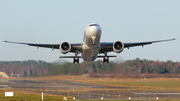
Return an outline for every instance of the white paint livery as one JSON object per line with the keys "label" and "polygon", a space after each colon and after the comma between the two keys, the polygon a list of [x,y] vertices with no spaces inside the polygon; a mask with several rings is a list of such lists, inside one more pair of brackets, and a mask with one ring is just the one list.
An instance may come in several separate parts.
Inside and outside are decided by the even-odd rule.
{"label": "white paint livery", "polygon": [[99,54],[100,45],[100,41],[102,30],[101,32],[101,27],[96,23],[93,23],[89,24],[86,28],[84,32],[84,36],[82,48],[83,51],[81,55],[82,55],[83,60],[90,62],[90,61],[94,61],[96,59],[98,52]]}

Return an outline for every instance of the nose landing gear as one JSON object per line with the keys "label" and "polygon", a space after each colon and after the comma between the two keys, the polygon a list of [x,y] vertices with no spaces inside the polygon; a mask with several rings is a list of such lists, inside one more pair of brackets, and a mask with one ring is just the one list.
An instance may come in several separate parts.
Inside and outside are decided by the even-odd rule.
{"label": "nose landing gear", "polygon": [[109,63],[109,57],[107,57],[107,52],[104,52],[105,57],[103,59],[103,63]]}
{"label": "nose landing gear", "polygon": [[109,63],[109,57],[104,57],[103,59],[103,63]]}
{"label": "nose landing gear", "polygon": [[79,58],[77,57],[75,57],[73,63],[79,63]]}

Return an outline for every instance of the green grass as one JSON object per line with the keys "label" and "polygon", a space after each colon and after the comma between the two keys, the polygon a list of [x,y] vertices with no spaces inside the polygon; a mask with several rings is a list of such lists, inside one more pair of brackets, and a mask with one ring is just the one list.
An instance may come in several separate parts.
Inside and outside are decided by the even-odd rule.
{"label": "green grass", "polygon": [[[105,101],[180,101],[180,100],[102,100]],[[77,100],[80,101],[93,101],[91,100]],[[95,101],[103,101],[101,100],[92,100]]]}
{"label": "green grass", "polygon": [[180,82],[159,82],[155,81],[151,82],[128,82],[124,81],[126,82],[94,82],[100,84],[104,84],[109,85],[107,84],[112,85],[119,86],[123,85],[130,86],[142,86],[155,87],[170,88],[180,88]]}
{"label": "green grass", "polygon": [[[180,101],[180,100],[102,100],[105,101]],[[91,100],[77,100],[80,101],[93,101]],[[101,100],[92,100],[95,101],[103,101]]]}

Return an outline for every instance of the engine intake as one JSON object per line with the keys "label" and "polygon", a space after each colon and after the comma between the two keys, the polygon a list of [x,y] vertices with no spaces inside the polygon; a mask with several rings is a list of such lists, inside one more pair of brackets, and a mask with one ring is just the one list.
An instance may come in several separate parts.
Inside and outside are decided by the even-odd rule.
{"label": "engine intake", "polygon": [[59,48],[61,52],[61,53],[65,54],[69,52],[71,49],[71,45],[67,42],[63,42],[60,46]]}
{"label": "engine intake", "polygon": [[118,41],[117,41],[115,42],[114,42],[113,46],[113,50],[117,53],[118,53],[122,52],[124,48],[124,44],[122,42]]}

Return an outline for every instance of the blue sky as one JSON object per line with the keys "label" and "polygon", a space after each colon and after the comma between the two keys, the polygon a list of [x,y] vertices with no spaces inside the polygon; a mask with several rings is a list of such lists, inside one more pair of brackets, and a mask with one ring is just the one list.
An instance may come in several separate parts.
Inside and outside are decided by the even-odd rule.
{"label": "blue sky", "polygon": [[[110,0],[78,0],[74,1],[70,0],[0,0],[0,47],[0,61],[25,60],[43,60],[49,62],[58,61],[60,56],[64,55],[58,50],[53,50],[46,48],[40,48],[32,47],[24,45],[12,44],[8,44],[3,42],[4,40],[21,42],[40,43],[58,43],[60,44],[65,41],[72,43],[83,42],[83,33],[85,28],[89,23],[93,22],[97,22],[102,27],[102,33],[101,42],[113,42],[117,41],[128,42],[137,42],[158,40],[176,38],[177,40],[170,42],[166,42],[158,43],[141,47],[136,47],[128,49],[124,49],[122,53],[118,54],[113,52],[108,53],[119,56],[116,58],[111,58],[112,61],[134,59],[138,57],[142,59],[158,60],[163,61],[171,60],[175,62],[180,60],[180,43],[179,39],[180,35],[180,1],[178,0]],[[64,59],[68,61],[72,61],[72,59]],[[66,55],[75,55],[70,53]]]}

